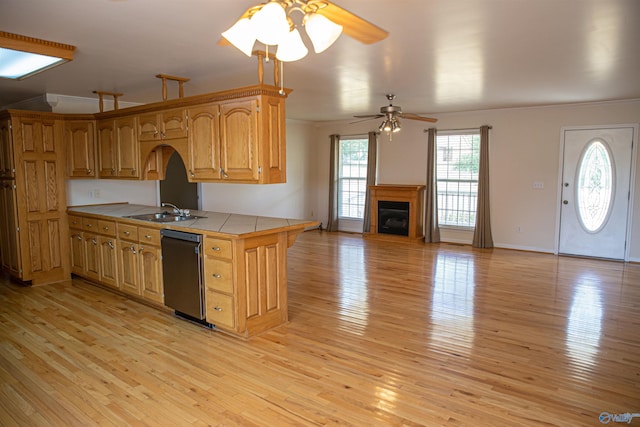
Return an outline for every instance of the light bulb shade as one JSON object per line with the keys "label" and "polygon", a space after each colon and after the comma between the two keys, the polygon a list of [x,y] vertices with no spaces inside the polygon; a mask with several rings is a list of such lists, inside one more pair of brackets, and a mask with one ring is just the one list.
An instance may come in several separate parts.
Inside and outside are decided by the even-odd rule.
{"label": "light bulb shade", "polygon": [[392,124],[392,132],[394,132],[395,133],[400,131],[401,129],[400,123],[398,120],[394,120]]}
{"label": "light bulb shade", "polygon": [[324,16],[317,13],[310,13],[304,16],[304,24],[307,33],[314,47],[314,51],[317,53],[321,53],[333,44],[338,38],[341,35],[343,27],[333,22]]}
{"label": "light bulb shade", "polygon": [[278,46],[276,54],[276,58],[281,61],[288,62],[295,61],[300,59],[307,55],[308,50],[304,44],[298,30],[293,28],[281,41]]}
{"label": "light bulb shade", "polygon": [[378,129],[380,132],[384,131],[385,126],[386,122],[386,120],[383,120],[380,125]]}
{"label": "light bulb shade", "polygon": [[390,120],[388,118],[384,123],[383,131],[390,132],[392,129],[392,124]]}
{"label": "light bulb shade", "polygon": [[229,42],[248,56],[252,56],[252,52],[256,39],[252,24],[249,18],[243,18],[238,21],[230,28],[226,31],[222,33],[222,36],[229,41]]}
{"label": "light bulb shade", "polygon": [[266,45],[275,45],[279,44],[289,31],[289,25],[284,8],[280,2],[269,2],[260,9],[250,20],[257,39]]}

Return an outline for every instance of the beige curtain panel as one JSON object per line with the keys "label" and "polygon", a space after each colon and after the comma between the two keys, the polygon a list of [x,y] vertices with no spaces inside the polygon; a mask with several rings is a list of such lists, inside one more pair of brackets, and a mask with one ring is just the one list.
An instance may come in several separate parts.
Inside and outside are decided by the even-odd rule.
{"label": "beige curtain panel", "polygon": [[338,156],[339,142],[340,138],[339,135],[330,135],[330,162],[329,185],[329,208],[328,221],[326,229],[328,231],[338,231],[339,222],[338,217],[338,192],[337,185],[338,175],[337,177],[338,169],[337,161],[339,161]]}
{"label": "beige curtain panel", "polygon": [[490,211],[490,198],[489,189],[490,185],[489,172],[489,134],[490,126],[482,126],[480,129],[480,154],[479,165],[478,188],[478,194],[476,214],[476,223],[472,246],[478,248],[493,248],[493,242],[491,230]]}
{"label": "beige curtain panel", "polygon": [[368,150],[367,167],[366,192],[364,208],[363,225],[363,233],[370,232],[371,212],[371,200],[369,188],[371,186],[376,185],[377,161],[378,132],[368,132]]}
{"label": "beige curtain panel", "polygon": [[425,203],[425,236],[424,241],[427,243],[435,243],[440,242],[440,232],[438,222],[437,189],[436,150],[435,148],[437,131],[435,128],[431,128],[426,131],[428,135],[427,142],[427,165]]}

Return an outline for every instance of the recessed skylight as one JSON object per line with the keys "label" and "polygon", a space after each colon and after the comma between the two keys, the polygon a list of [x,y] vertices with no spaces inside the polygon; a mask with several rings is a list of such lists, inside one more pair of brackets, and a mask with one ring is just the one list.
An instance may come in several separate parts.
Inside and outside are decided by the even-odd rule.
{"label": "recessed skylight", "polygon": [[0,31],[0,77],[4,78],[20,80],[63,63],[73,60],[73,56],[74,46],[48,41]]}

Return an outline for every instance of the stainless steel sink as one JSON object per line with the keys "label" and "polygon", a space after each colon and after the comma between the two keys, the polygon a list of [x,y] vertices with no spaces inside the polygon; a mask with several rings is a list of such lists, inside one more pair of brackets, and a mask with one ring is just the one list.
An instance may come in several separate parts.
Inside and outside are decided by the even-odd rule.
{"label": "stainless steel sink", "polygon": [[165,212],[154,213],[144,214],[125,216],[127,218],[142,220],[147,221],[163,223],[191,220],[205,218],[205,217],[194,215],[187,216],[183,216],[165,211]]}

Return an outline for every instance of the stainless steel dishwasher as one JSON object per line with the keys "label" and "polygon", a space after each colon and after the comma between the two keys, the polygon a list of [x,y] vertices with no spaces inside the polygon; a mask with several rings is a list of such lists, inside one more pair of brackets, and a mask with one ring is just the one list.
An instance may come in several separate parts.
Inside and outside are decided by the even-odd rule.
{"label": "stainless steel dishwasher", "polygon": [[209,326],[205,318],[202,252],[202,235],[174,230],[162,229],[161,233],[162,261],[165,305],[175,310],[175,315]]}

